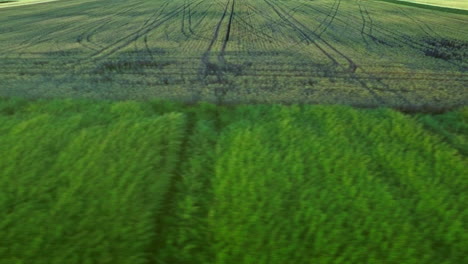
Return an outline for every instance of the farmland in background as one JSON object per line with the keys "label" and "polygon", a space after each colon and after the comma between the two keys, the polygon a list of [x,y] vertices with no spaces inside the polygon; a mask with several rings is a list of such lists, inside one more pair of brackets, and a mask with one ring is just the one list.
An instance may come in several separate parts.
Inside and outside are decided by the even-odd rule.
{"label": "farmland in background", "polygon": [[0,9],[9,7],[8,8],[17,6],[21,6],[35,4],[46,3],[54,1],[59,1],[57,0],[0,0]]}
{"label": "farmland in background", "polygon": [[387,106],[414,108],[429,106],[436,108],[449,108],[465,104],[468,100],[468,63],[466,59],[468,50],[468,21],[466,15],[422,9],[379,1],[343,0],[151,0],[101,0],[65,0],[44,4],[0,9],[0,96],[47,97],[79,97],[107,99],[137,99],[162,98],[193,102],[202,100],[220,103],[243,102],[261,102],[343,104],[366,106]]}
{"label": "farmland in background", "polygon": [[468,2],[464,0],[402,0],[402,1],[418,3],[431,5],[447,7],[454,8],[464,9],[468,10]]}
{"label": "farmland in background", "polygon": [[201,264],[289,263],[293,264],[318,263],[459,264],[465,262],[468,242],[467,221],[468,107],[439,115],[407,115],[385,108],[361,110],[347,106],[273,105],[218,106],[205,103],[192,106],[152,100],[144,103],[79,100],[33,100],[0,98],[0,247],[0,264],[22,263],[35,264],[129,263],[136,264],[182,263]]}

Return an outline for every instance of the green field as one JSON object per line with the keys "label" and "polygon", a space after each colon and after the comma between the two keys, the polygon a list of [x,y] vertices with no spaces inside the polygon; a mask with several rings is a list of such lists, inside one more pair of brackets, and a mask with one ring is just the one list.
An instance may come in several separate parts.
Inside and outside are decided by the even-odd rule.
{"label": "green field", "polygon": [[439,115],[407,115],[385,108],[361,110],[347,106],[273,105],[216,106],[205,103],[192,106],[152,100],[146,103],[79,100],[32,100],[5,98],[0,100],[0,257],[0,264],[81,264],[85,263],[112,264],[243,263],[294,264],[317,263],[459,264],[465,262],[468,243],[467,223],[468,107]]}
{"label": "green field", "polygon": [[14,7],[0,0],[0,264],[439,264],[467,264],[468,225],[468,11],[395,0],[64,0]]}
{"label": "green field", "polygon": [[0,96],[41,97],[131,99],[161,98],[184,101],[207,101],[219,103],[254,102],[344,104],[364,106],[386,106],[416,108],[426,105],[435,108],[450,108],[463,105],[468,101],[467,75],[468,25],[467,15],[430,10],[380,1],[322,0],[221,0],[217,1],[199,0],[101,0],[63,0],[44,4],[2,9],[0,17],[1,32],[0,37]]}

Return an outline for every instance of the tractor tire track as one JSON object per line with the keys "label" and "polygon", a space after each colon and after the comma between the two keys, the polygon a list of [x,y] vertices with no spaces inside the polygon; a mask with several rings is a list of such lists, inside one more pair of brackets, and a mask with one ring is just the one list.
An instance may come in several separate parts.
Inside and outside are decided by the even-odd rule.
{"label": "tractor tire track", "polygon": [[187,38],[185,39],[189,39],[190,37],[190,36],[185,30],[185,25],[187,4],[187,0],[184,0],[184,7],[182,15],[181,24],[181,30],[182,34]]}
{"label": "tractor tire track", "polygon": [[[391,46],[397,46],[400,44],[402,44],[410,47],[423,53],[427,48],[431,48],[431,46],[421,42],[415,40],[411,36],[402,34],[399,32],[393,31],[382,26],[374,23],[365,5],[363,5],[363,12],[368,18],[371,23],[371,30],[373,30],[368,33],[364,33],[372,39],[378,44],[383,44]],[[388,39],[386,40],[381,39],[377,38],[373,32],[376,32]],[[354,19],[350,19],[349,21],[341,21],[344,23],[353,23]],[[391,45],[387,40],[390,39],[392,39],[395,44]],[[354,14],[348,14],[349,17],[354,17]]]}
{"label": "tractor tire track", "polygon": [[[96,44],[98,43],[93,43],[91,40],[91,36],[95,34],[97,31],[106,26],[113,21],[111,20],[113,19],[106,19],[106,20],[103,24],[102,22],[104,21],[100,21],[99,25],[94,28],[90,31],[81,34],[77,36],[76,41],[78,43],[84,47],[91,50],[96,51],[97,51],[104,46],[100,45]],[[94,47],[91,45],[94,44]]]}
{"label": "tractor tire track", "polygon": [[[162,25],[166,22],[174,18],[181,12],[188,7],[183,5],[175,8],[166,14],[161,14],[154,19],[146,25],[135,31],[119,39],[113,43],[109,45],[95,53],[91,55],[90,59],[93,60],[98,59],[102,59],[108,57],[113,54],[126,47],[140,38]],[[193,1],[190,5],[194,3]]]}
{"label": "tractor tire track", "polygon": [[362,0],[359,0],[360,10],[362,7],[362,11],[365,18],[366,17],[369,23],[368,30],[367,34],[366,32],[365,34],[370,38],[371,38],[374,43],[379,45],[383,44],[384,45],[391,46],[385,40],[377,38],[373,33],[374,26],[374,22],[367,9],[366,5],[362,5],[361,7]]}
{"label": "tractor tire track", "polygon": [[[192,36],[196,35],[192,28],[192,15],[191,10],[192,6],[191,5],[187,5],[188,1],[186,0],[185,0],[184,4],[184,8],[182,16],[181,29],[182,34],[186,37],[186,40],[190,39]],[[193,6],[193,8],[195,8],[204,2],[204,0]],[[186,25],[187,22],[187,27]]]}
{"label": "tractor tire track", "polygon": [[250,21],[246,21],[245,19],[240,16],[236,16],[235,20],[239,26],[242,26],[249,31],[246,31],[250,34],[252,34],[256,37],[262,39],[262,40],[271,42],[275,40],[274,37],[263,31],[258,29],[260,27],[257,27],[253,26],[253,24],[251,20]]}
{"label": "tractor tire track", "polygon": [[361,17],[362,21],[362,27],[360,33],[363,40],[367,48],[369,48],[369,43],[366,38],[367,33],[366,32],[365,34],[367,21],[364,15],[363,9],[361,5],[361,1],[359,0],[358,0],[358,4]]}
{"label": "tractor tire track", "polygon": [[366,6],[362,4],[362,0],[357,1],[361,17],[363,24],[360,32],[361,36],[365,43],[367,48],[371,49],[370,43],[369,42],[366,37],[370,38],[375,44],[380,45],[393,46],[386,41],[382,39],[377,38],[373,33],[374,24],[373,20],[368,11]]}
{"label": "tractor tire track", "polygon": [[[198,21],[194,24],[192,21],[190,24],[190,30],[194,36],[195,36],[199,39],[207,40],[211,40],[211,38],[209,37],[207,37],[201,34],[202,33],[200,30],[200,26],[204,20],[205,20],[208,15],[208,12],[211,7],[211,5],[210,5],[202,12],[200,17]],[[198,12],[196,12],[196,11],[192,13],[192,15]]]}
{"label": "tractor tire track", "polygon": [[[214,91],[214,95],[218,103],[222,103],[228,91],[232,90],[232,88],[229,84],[228,79],[224,78],[225,71],[229,68],[224,57],[226,48],[230,38],[232,23],[235,12],[235,0],[228,0],[224,7],[224,10],[222,15],[216,26],[213,36],[205,52],[201,58],[201,66],[197,75],[199,80],[204,85],[208,85],[207,78],[209,75],[217,77],[217,83],[222,85],[215,88]],[[222,46],[220,52],[217,57],[217,63],[210,62],[210,57],[214,44],[218,39],[220,30],[230,8],[230,12],[226,28],[226,32],[222,40]],[[192,99],[196,101],[199,96],[199,92],[192,89]]]}
{"label": "tractor tire track", "polygon": [[[218,74],[218,78],[221,83],[227,83],[227,80],[223,80],[224,73],[229,67],[225,59],[225,51],[230,38],[233,18],[235,14],[235,4],[236,0],[231,0],[232,3],[226,32],[223,42],[220,54],[218,56],[218,63],[220,68]],[[218,103],[222,103],[226,95],[229,91],[234,88],[229,85],[225,85],[224,87],[220,87],[215,89],[215,96],[217,99]]]}
{"label": "tractor tire track", "polygon": [[[195,34],[192,28],[192,9],[189,5],[188,16],[188,28],[191,35],[195,35]],[[202,3],[201,1],[200,3]]]}
{"label": "tractor tire track", "polygon": [[[363,80],[356,75],[355,72],[358,66],[348,57],[339,51],[325,40],[319,36],[309,29],[299,21],[292,17],[291,18],[292,21],[290,21],[280,13],[285,11],[280,8],[282,7],[275,8],[275,6],[267,0],[263,0],[270,5],[277,14],[290,23],[292,27],[297,29],[306,39],[310,43],[314,44],[323,53],[336,65],[341,67],[345,69],[352,78],[356,81],[366,90],[367,90],[378,103],[383,104],[385,103],[384,99],[375,92],[369,85],[373,85]],[[337,59],[323,49],[317,42],[310,38],[310,37],[305,31],[310,32],[313,36],[327,47],[336,53],[347,61],[348,67],[338,63]]]}
{"label": "tractor tire track", "polygon": [[369,24],[370,24],[368,28],[370,29],[367,31],[369,31],[368,35],[371,36],[373,35],[373,27],[374,23],[372,18],[369,13],[367,8],[364,4],[363,8],[364,6],[364,13],[367,18],[368,18]]}
{"label": "tractor tire track", "polygon": [[[367,13],[367,8],[363,5],[360,6],[362,11],[358,12],[360,13],[359,17],[355,16],[355,13],[349,14],[349,12],[343,11],[340,13],[346,14],[349,19],[345,21],[344,18],[345,16],[340,17],[336,17],[333,19],[345,25],[350,26],[350,28],[358,32],[362,32],[363,20],[366,20],[366,27],[368,30],[368,32],[363,32],[363,34],[373,40],[377,44],[382,44],[391,47],[395,46],[382,39],[376,37],[374,33],[373,34],[374,28],[374,22],[372,18],[368,12]],[[324,14],[329,14],[313,6],[305,5],[305,7],[315,12],[318,12]],[[362,22],[356,22],[360,20]]]}
{"label": "tractor tire track", "polygon": [[98,31],[105,27],[109,24],[114,21],[114,18],[119,16],[128,14],[129,13],[142,5],[144,3],[139,3],[129,8],[124,8],[119,12],[114,13],[109,16],[92,23],[98,26],[93,27],[87,31],[82,33],[76,37],[76,41],[81,45],[86,48],[97,52],[100,49],[104,48],[105,46],[98,43],[93,42],[91,39]]}
{"label": "tractor tire track", "polygon": [[232,24],[234,15],[235,15],[235,0],[232,0],[231,10],[229,18],[229,20],[226,33],[221,50],[221,51],[218,57],[218,61],[222,64],[220,65],[226,65],[226,62],[224,57],[225,55],[225,51],[230,37]]}
{"label": "tractor tire track", "polygon": [[[274,32],[279,29],[278,28],[285,27],[290,27],[288,26],[290,25],[280,18],[278,19],[273,18],[273,16],[269,13],[262,10],[260,10],[256,7],[252,5],[249,5],[250,9],[256,14],[262,17],[268,21],[270,23],[257,29],[263,32],[264,28],[268,28],[272,30],[272,32]],[[277,28],[275,26],[279,27]]]}
{"label": "tractor tire track", "polygon": [[285,24],[289,25],[292,29],[300,34],[302,39],[303,40],[308,44],[313,44],[327,57],[331,60],[334,65],[340,65],[336,59],[327,52],[312,39],[296,24],[292,22],[279,11],[280,10],[276,8],[276,6],[271,3],[267,0],[264,0],[273,10],[284,22]]}
{"label": "tractor tire track", "polygon": [[322,34],[326,32],[333,22],[334,21],[339,9],[341,2],[341,0],[335,0],[334,4],[328,16],[330,18],[327,24],[325,25],[324,26],[322,30],[317,29],[318,33],[314,32],[315,33],[320,37]]}
{"label": "tractor tire track", "polygon": [[[425,43],[416,40],[410,36],[401,34],[400,32],[393,31],[375,23],[373,21],[365,6],[363,6],[363,14],[368,16],[368,21],[370,21],[370,28],[372,28],[372,33],[369,31],[368,33],[364,32],[365,35],[372,39],[375,44],[381,45],[385,45],[391,47],[407,46],[411,48],[416,50],[421,53],[424,54],[427,49],[431,49],[433,47]],[[354,13],[349,11],[342,13],[347,15],[350,19],[346,20],[346,21],[341,18],[336,18],[336,20],[348,25],[355,25],[355,30],[360,32],[362,27],[362,22],[357,24],[358,18]],[[444,61],[455,66],[464,68],[464,66],[460,63],[453,61]],[[323,11],[307,4],[308,8],[317,12],[325,13]],[[377,33],[382,37],[377,37],[376,33]]]}
{"label": "tractor tire track", "polygon": [[427,24],[418,19],[408,14],[407,13],[404,9],[400,7],[399,9],[402,14],[409,19],[423,31],[427,36],[432,37],[437,36],[435,37],[440,37],[440,34],[439,34],[433,30],[434,29]]}
{"label": "tractor tire track", "polygon": [[[285,12],[281,7],[273,5],[269,0],[263,0],[269,4],[278,16],[282,17],[285,22],[289,23],[291,27],[300,33],[303,37],[307,44],[312,44],[315,46],[336,65],[344,68],[351,72],[355,72],[358,67],[356,63],[344,54],[338,50],[325,40],[312,31],[310,29],[293,17],[289,19],[282,14]],[[340,57],[347,61],[347,67],[339,63],[336,58],[324,49],[316,40],[321,42],[325,46],[330,49],[334,52]],[[311,39],[310,35],[311,35],[317,40]],[[309,35],[306,31],[307,31],[311,34]]]}
{"label": "tractor tire track", "polygon": [[[322,38],[318,36],[315,37],[325,44],[330,48],[348,61],[350,69],[349,73],[353,79],[360,83],[361,86],[365,88],[368,92],[372,94],[375,99],[380,103],[382,103],[385,101],[373,91],[378,89],[376,87],[384,87],[385,91],[391,89],[384,83],[380,81],[376,77],[371,75],[372,74],[368,74],[367,80],[372,80],[372,83],[364,81],[363,82],[363,78],[355,74],[355,70],[357,69],[357,65],[349,58],[335,48]],[[306,29],[308,28],[293,18],[291,18],[303,28]],[[400,95],[396,95],[401,99],[399,100],[405,101],[406,99]],[[336,59],[332,59],[333,62],[337,63]],[[371,85],[372,87],[368,86]],[[318,44],[315,45],[318,46]]]}
{"label": "tractor tire track", "polygon": [[[89,25],[89,23],[85,24],[79,24],[70,26],[64,28],[64,25],[54,25],[56,26],[46,28],[41,31],[37,32],[37,35],[21,43],[12,49],[7,50],[10,52],[13,51],[17,51],[24,50],[43,43],[52,41],[57,39],[54,35],[64,35],[64,32],[74,32],[79,31]],[[143,3],[138,3],[131,6],[126,6],[120,9],[120,10],[117,14],[123,14],[134,10]],[[99,22],[108,20],[112,18],[107,17],[99,20]],[[81,39],[77,37],[77,43],[79,39],[81,41],[85,38],[81,37]],[[47,17],[42,21],[46,21],[51,18]],[[88,49],[94,49],[91,47],[85,47]],[[116,14],[112,14],[111,17],[114,17]]]}
{"label": "tractor tire track", "polygon": [[209,62],[209,57],[214,44],[217,41],[219,33],[222,23],[224,20],[228,11],[229,5],[231,1],[232,0],[228,0],[227,4],[225,5],[223,13],[215,28],[215,30],[212,37],[210,42],[206,50],[203,54],[201,58],[202,66],[200,70],[200,75],[202,78],[202,80],[206,78],[208,74],[208,73],[211,69],[212,68],[216,69],[218,65],[213,65],[213,64]]}

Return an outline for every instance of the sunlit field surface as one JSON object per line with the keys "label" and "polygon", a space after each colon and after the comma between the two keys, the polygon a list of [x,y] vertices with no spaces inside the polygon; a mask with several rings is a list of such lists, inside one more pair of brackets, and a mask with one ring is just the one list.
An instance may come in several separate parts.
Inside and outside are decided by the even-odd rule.
{"label": "sunlit field surface", "polygon": [[346,106],[264,105],[217,106],[204,103],[192,106],[152,100],[146,103],[75,100],[38,101],[2,98],[0,105],[0,264],[22,263],[33,264],[161,264],[248,264],[340,264],[386,263],[391,264],[465,264],[468,242],[467,221],[468,107],[438,115],[407,115],[385,108],[366,110]]}
{"label": "sunlit field surface", "polygon": [[455,8],[464,9],[468,10],[468,1],[464,0],[402,0],[404,1],[417,3],[433,5],[440,6]]}
{"label": "sunlit field surface", "polygon": [[0,8],[3,8],[28,5],[35,4],[39,4],[46,3],[54,1],[59,1],[57,0],[0,0]]}
{"label": "sunlit field surface", "polygon": [[162,98],[194,102],[202,100],[220,103],[237,102],[296,102],[329,104],[334,103],[367,106],[433,107],[448,108],[465,104],[468,99],[468,64],[466,59],[468,47],[468,15],[412,7],[380,1],[328,0],[218,0],[124,0],[63,0],[45,4],[6,8],[0,10],[0,95],[30,97],[75,97],[121,99]]}

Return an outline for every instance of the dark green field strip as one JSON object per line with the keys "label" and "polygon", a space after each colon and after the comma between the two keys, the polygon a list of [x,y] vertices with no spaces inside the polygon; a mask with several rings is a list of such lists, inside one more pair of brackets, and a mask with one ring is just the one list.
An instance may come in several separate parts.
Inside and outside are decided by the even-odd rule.
{"label": "dark green field strip", "polygon": [[391,3],[407,6],[416,7],[429,10],[439,11],[449,13],[457,14],[468,15],[468,10],[459,9],[446,7],[434,6],[426,4],[420,3],[416,3],[403,1],[395,0],[378,0],[376,1],[381,1]]}
{"label": "dark green field strip", "polygon": [[0,263],[61,263],[147,263],[148,255],[144,252],[154,239],[155,223],[164,197],[175,169],[184,129],[184,115],[171,113],[160,116],[144,115],[147,109],[138,104],[128,103],[107,104],[85,103],[27,103],[10,101],[10,106],[1,103],[0,126],[0,211],[2,217],[0,221]]}
{"label": "dark green field strip", "polygon": [[[449,73],[423,72],[413,73],[393,71],[379,71],[363,73],[358,73],[354,76],[350,76],[349,73],[340,69],[320,69],[313,65],[309,65],[293,64],[289,65],[281,64],[276,65],[272,63],[272,67],[256,67],[241,64],[237,65],[230,65],[223,69],[225,74],[231,74],[237,77],[293,77],[292,83],[300,77],[342,79],[373,80],[390,80],[413,81],[425,80],[442,81],[449,81],[466,83],[468,80],[468,75],[461,73]],[[198,75],[199,68],[186,63],[182,59],[178,61],[159,62],[131,61],[122,61],[114,63],[110,62],[97,66],[82,77],[84,81],[91,76],[101,76],[104,74],[113,74],[118,73],[118,76],[114,76],[115,79],[126,77],[136,80],[132,75],[146,77],[150,74],[152,75],[145,80],[149,80],[156,77],[173,76],[177,76],[181,78],[190,78]],[[38,75],[47,76],[54,76],[58,75],[65,76],[63,72],[58,66],[54,69],[50,68],[46,70],[39,68],[25,66],[20,70],[17,66],[15,71],[7,67],[0,69],[0,73],[4,74],[6,78],[13,78],[17,79],[21,76],[34,76]],[[195,77],[192,82],[199,82]],[[417,89],[427,89],[422,86]],[[32,62],[39,64],[42,62]],[[296,68],[301,66],[301,70]],[[387,90],[392,90],[392,88],[387,88]],[[182,76],[181,71],[184,72]],[[398,88],[394,86],[393,89]]]}
{"label": "dark green field strip", "polygon": [[[195,102],[201,98],[207,98],[211,102],[225,103],[229,104],[246,102],[255,103],[294,103],[333,104],[337,103],[362,107],[379,107],[378,103],[373,101],[360,87],[346,82],[346,79],[335,79],[302,77],[292,80],[286,77],[274,79],[270,79],[260,76],[255,80],[236,78],[233,83],[235,88],[228,90],[214,77],[210,77],[208,87],[193,86],[190,78],[181,79],[176,76],[166,76],[151,78],[145,78],[140,80],[123,78],[115,79],[110,83],[105,76],[93,78],[93,84],[85,83],[78,85],[65,79],[60,86],[52,89],[43,83],[50,78],[38,76],[37,81],[30,81],[24,88],[17,90],[7,90],[2,93],[12,96],[19,96],[29,98],[51,98],[62,97],[83,98],[124,100],[130,98],[134,100],[146,100],[154,96],[161,98],[187,102]],[[449,89],[435,90],[435,93],[428,94],[426,90],[420,87],[400,88],[394,88],[389,91],[383,88],[375,87],[376,92],[385,97],[386,105],[410,112],[440,113],[466,104],[467,93],[463,93],[464,87],[455,85]],[[286,95],[284,85],[292,84],[302,88],[290,89]],[[402,102],[400,96],[406,97],[410,104]],[[184,86],[191,82],[193,89],[188,89]],[[12,83],[16,81],[7,79],[4,83]],[[227,95],[223,97],[221,92],[227,90]],[[435,81],[427,81],[428,86]],[[393,80],[401,84],[402,80]],[[324,82],[328,87],[322,87]],[[145,93],[150,96],[141,96]]]}

